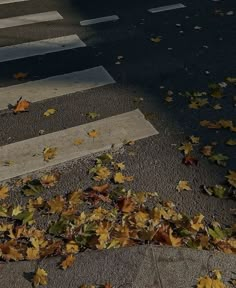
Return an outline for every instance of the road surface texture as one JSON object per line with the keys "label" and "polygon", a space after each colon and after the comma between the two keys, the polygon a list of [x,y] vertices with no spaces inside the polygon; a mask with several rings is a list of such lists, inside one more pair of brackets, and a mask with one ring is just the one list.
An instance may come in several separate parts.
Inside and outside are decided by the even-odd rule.
{"label": "road surface texture", "polygon": [[[236,137],[231,131],[224,129],[208,129],[199,125],[202,120],[216,121],[223,119],[235,121],[235,85],[228,84],[224,89],[224,98],[209,97],[209,104],[197,109],[190,109],[188,97],[184,96],[185,91],[206,92],[210,83],[221,83],[228,77],[236,77],[236,28],[234,0],[197,0],[181,1],[182,6],[159,11],[152,8],[179,4],[175,0],[122,1],[34,0],[22,1],[0,0],[0,161],[14,161],[16,165],[0,166],[0,181],[12,187],[10,201],[17,203],[22,200],[13,184],[20,176],[32,174],[36,177],[52,169],[61,174],[59,184],[50,189],[50,196],[63,195],[79,188],[87,189],[92,183],[87,171],[94,165],[95,156],[104,151],[113,152],[116,160],[125,163],[127,173],[134,176],[134,180],[125,186],[135,191],[156,191],[161,199],[174,201],[178,211],[190,216],[201,213],[205,216],[206,222],[217,221],[227,227],[235,223],[235,194],[222,199],[206,194],[201,187],[224,183],[229,170],[236,170],[236,147],[224,145],[228,139]],[[193,287],[200,273],[210,270],[206,263],[209,256],[208,252],[200,252],[167,248],[162,251],[154,247],[144,246],[109,252],[109,259],[105,251],[79,256],[77,265],[69,272],[58,273],[54,268],[59,259],[45,260],[45,267],[52,270],[48,287],[78,287],[86,280],[97,283],[105,280],[101,267],[100,257],[105,260],[115,287]],[[2,264],[0,287],[30,287],[29,277],[35,267],[35,262]],[[187,166],[182,163],[183,155],[178,149],[192,135],[200,137],[200,143],[194,146],[194,154],[198,161],[197,165]],[[224,168],[211,162],[199,152],[204,145],[209,145],[217,141],[216,151],[229,157],[227,164]],[[101,132],[101,139],[93,139],[77,151],[66,139],[72,139],[76,130],[82,135],[95,128]],[[219,254],[212,257],[215,266],[220,266],[228,278],[232,277],[229,271],[236,271],[235,257]],[[57,142],[62,152],[56,159],[45,164],[37,155],[48,145],[56,146]],[[10,108],[22,97],[31,102],[29,112],[14,114]],[[180,265],[186,265],[186,270],[180,273],[175,283],[164,280]],[[175,190],[179,180],[187,180],[193,190],[180,192]],[[178,258],[177,262],[168,260],[166,271],[160,271],[165,258]],[[43,113],[50,108],[56,109],[56,114],[46,118]],[[20,72],[28,74],[23,80],[14,79],[13,75]],[[100,116],[93,121],[85,115],[90,112],[96,112]],[[127,286],[118,286],[119,282],[113,274],[117,268],[117,274]],[[125,141],[136,140],[133,146],[123,145]],[[131,274],[125,276],[124,265],[130,268]],[[147,263],[142,259],[144,255],[151,255]],[[223,109],[212,109],[216,104],[220,104]],[[116,257],[128,260],[119,264]],[[133,268],[142,262],[139,272]],[[181,253],[181,262],[175,253]],[[35,154],[32,160],[27,156]]]}

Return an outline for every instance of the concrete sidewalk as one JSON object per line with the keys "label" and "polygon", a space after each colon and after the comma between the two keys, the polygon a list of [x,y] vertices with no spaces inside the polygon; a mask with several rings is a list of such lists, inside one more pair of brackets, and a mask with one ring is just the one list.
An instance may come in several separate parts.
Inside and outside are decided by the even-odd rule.
{"label": "concrete sidewalk", "polygon": [[205,275],[215,269],[219,269],[222,273],[223,279],[227,285],[230,278],[235,278],[236,268],[236,256],[216,252],[200,251],[184,248],[161,247],[150,245],[144,245],[135,247],[98,251],[89,251],[77,254],[76,261],[72,267],[65,271],[57,267],[61,260],[57,257],[46,259],[38,263],[35,261],[14,262],[0,265],[0,287],[17,288],[28,288],[32,287],[31,280],[36,267],[44,268],[48,273],[48,283],[47,287],[54,288],[76,288],[83,284],[101,285],[110,282],[114,288],[128,287],[137,288],[186,288],[195,287],[198,278]]}

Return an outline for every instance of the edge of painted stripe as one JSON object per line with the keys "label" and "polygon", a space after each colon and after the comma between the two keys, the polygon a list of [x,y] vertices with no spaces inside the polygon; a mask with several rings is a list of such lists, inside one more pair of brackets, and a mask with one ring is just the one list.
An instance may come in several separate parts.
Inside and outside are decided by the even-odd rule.
{"label": "edge of painted stripe", "polygon": [[[135,141],[159,134],[149,121],[147,121],[139,109],[133,111],[121,114],[89,123],[48,134],[10,144],[0,147],[0,156],[1,162],[13,160],[13,164],[9,166],[0,166],[0,181],[4,181],[13,178],[58,165],[73,160],[96,153],[110,150],[113,146],[118,147],[124,146],[124,141],[131,140]],[[48,161],[44,161],[43,156],[43,151],[46,147],[57,147],[57,153],[55,158]],[[100,133],[97,138],[92,138],[88,136],[88,132],[94,129]],[[85,141],[80,145],[74,145],[74,141],[78,138],[81,138]]]}
{"label": "edge of painted stripe", "polygon": [[183,5],[185,4],[179,3],[177,4],[162,6],[154,8],[148,9],[148,12],[153,13],[155,13],[167,11],[177,9],[184,8],[187,6]]}
{"label": "edge of painted stripe", "polygon": [[54,38],[52,38],[34,41],[15,45],[0,47],[0,62],[5,62],[14,60],[19,59],[31,57],[33,56],[44,55],[51,53],[78,48],[82,47],[86,47],[86,44],[80,39],[78,35],[75,34],[71,35]]}
{"label": "edge of painted stripe", "polygon": [[112,16],[108,16],[96,18],[80,21],[80,25],[83,26],[93,25],[94,24],[106,22],[115,21],[119,20],[119,16],[115,15],[110,15]]}
{"label": "edge of painted stripe", "polygon": [[8,4],[20,2],[30,1],[28,0],[0,0],[0,5],[4,4]]}
{"label": "edge of painted stripe", "polygon": [[66,74],[58,75],[51,77],[39,80],[31,81],[24,83],[16,85],[0,88],[0,110],[8,109],[7,108],[9,104],[14,105],[21,96],[28,101],[32,103],[74,93],[115,83],[116,82],[108,72],[103,66],[99,66],[91,68]]}

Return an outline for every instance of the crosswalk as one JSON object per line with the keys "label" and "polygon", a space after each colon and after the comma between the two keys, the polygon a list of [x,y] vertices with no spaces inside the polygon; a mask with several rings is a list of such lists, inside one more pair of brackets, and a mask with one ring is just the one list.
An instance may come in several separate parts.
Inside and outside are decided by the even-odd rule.
{"label": "crosswalk", "polygon": [[[63,130],[5,145],[0,146],[0,181],[4,181],[36,171],[57,165],[88,155],[110,149],[114,146],[122,146],[124,141],[133,140],[138,140],[158,134],[157,130],[147,121],[142,113],[138,110],[134,110],[126,113],[95,121]],[[46,101],[58,97],[107,85],[115,85],[115,80],[103,66],[97,66],[81,71],[71,71],[71,73],[59,75],[52,75],[48,78],[25,82],[21,84],[0,88],[0,110],[7,109],[9,104],[14,104],[21,97],[31,102]],[[44,55],[56,52],[68,51],[72,49],[86,49],[86,44],[78,37],[80,36],[75,34],[48,39],[42,39],[32,42],[22,43],[10,46],[0,47],[0,62],[14,61],[18,59],[27,59],[34,56]],[[0,19],[0,29],[15,27],[53,21],[63,21],[63,16],[57,11],[50,11],[41,13],[22,15],[8,18]],[[45,161],[43,154],[44,150],[53,146],[57,152],[54,158],[49,161]],[[22,0],[0,0],[0,4],[7,4],[17,2],[25,2]],[[89,137],[89,131],[96,131],[98,137]],[[78,138],[82,139],[81,145],[75,145],[74,142]],[[117,17],[104,20],[118,20],[118,15]],[[99,18],[93,21],[100,23]],[[80,26],[90,24],[85,22]],[[83,98],[83,93],[78,95]],[[97,99],[97,105],[99,105],[99,99]],[[8,5],[2,5],[7,8]]]}

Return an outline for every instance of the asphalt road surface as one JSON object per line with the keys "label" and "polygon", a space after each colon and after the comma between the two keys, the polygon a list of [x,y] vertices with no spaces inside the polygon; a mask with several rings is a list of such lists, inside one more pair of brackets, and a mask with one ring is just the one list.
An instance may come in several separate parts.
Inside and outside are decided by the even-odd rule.
{"label": "asphalt road surface", "polygon": [[[221,199],[207,195],[201,190],[202,185],[210,186],[224,182],[228,170],[235,170],[236,148],[223,145],[226,140],[233,137],[231,131],[221,130],[210,130],[199,125],[200,120],[216,121],[223,118],[235,121],[235,106],[232,99],[235,94],[235,87],[228,85],[224,92],[225,97],[219,100],[213,99],[213,104],[221,103],[223,110],[214,110],[210,104],[197,110],[189,108],[186,98],[178,93],[188,91],[207,91],[208,84],[222,82],[227,77],[236,77],[236,28],[234,0],[222,1],[199,0],[195,1],[181,1],[184,7],[173,7],[166,11],[152,13],[147,9],[177,4],[175,0],[137,1],[108,1],[44,0],[14,1],[0,0],[0,152],[1,160],[18,162],[27,168],[14,169],[10,166],[0,168],[4,182],[10,181],[6,175],[17,176],[30,170],[25,153],[34,147],[43,150],[42,131],[45,147],[49,143],[62,141],[65,129],[90,123],[88,127],[97,127],[95,121],[104,119],[103,127],[109,127],[110,137],[105,137],[101,132],[101,141],[96,139],[78,160],[79,152],[73,154],[70,145],[53,169],[59,170],[61,174],[60,184],[51,190],[52,195],[65,194],[79,187],[86,188],[90,183],[87,171],[93,165],[94,153],[111,148],[114,141],[118,146],[115,157],[126,164],[127,173],[134,176],[134,181],[127,185],[135,191],[157,191],[161,199],[172,200],[179,210],[189,215],[194,215],[199,212],[205,215],[207,221],[217,220],[224,225],[231,225],[235,220],[233,213],[236,201],[230,198]],[[195,146],[195,154],[199,161],[198,166],[185,166],[182,162],[183,155],[177,148],[191,135],[200,136],[200,144]],[[229,156],[227,167],[222,167],[211,163],[198,152],[201,147],[214,141],[217,142],[217,151]],[[32,103],[28,112],[15,115],[8,108],[9,104],[14,105],[21,96]],[[137,126],[132,127],[125,124],[136,120],[119,115],[138,109],[142,112]],[[193,191],[176,192],[176,185],[181,180],[188,180]],[[133,132],[137,140],[133,146],[119,147]],[[124,117],[122,123],[109,125],[112,116]],[[95,120],[89,120],[85,114],[89,112],[96,112],[101,116]],[[20,81],[12,76],[19,72],[29,73],[27,77]],[[43,112],[52,107],[58,111],[50,117],[45,117]],[[165,99],[168,90],[173,91],[173,101],[168,103]],[[42,166],[36,158],[34,165],[35,176]],[[111,18],[91,20],[112,15],[113,21],[100,22]],[[149,126],[142,114],[150,121],[153,126]]]}

